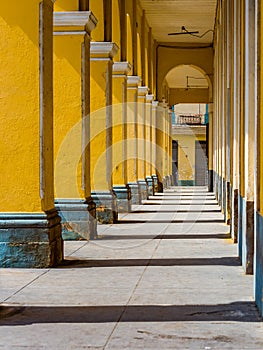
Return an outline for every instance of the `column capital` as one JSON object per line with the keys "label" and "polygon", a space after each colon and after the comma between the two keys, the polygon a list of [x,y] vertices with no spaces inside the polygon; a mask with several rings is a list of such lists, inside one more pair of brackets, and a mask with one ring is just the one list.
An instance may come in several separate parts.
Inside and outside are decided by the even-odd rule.
{"label": "column capital", "polygon": [[147,94],[146,97],[146,102],[148,103],[152,103],[154,99],[154,95],[152,94]]}
{"label": "column capital", "polygon": [[[86,33],[90,34],[92,30],[96,27],[98,21],[94,15],[91,11],[69,11],[67,12],[54,12],[53,17],[53,25],[56,29],[54,30],[54,34],[66,35],[79,34],[86,34]],[[64,29],[70,26],[70,29]]]}
{"label": "column capital", "polygon": [[129,87],[135,87],[137,88],[141,81],[141,77],[139,76],[128,76],[127,79],[127,83]]}
{"label": "column capital", "polygon": [[119,49],[118,45],[116,43],[112,42],[91,42],[90,45],[90,51],[91,59],[112,59],[117,53]]}
{"label": "column capital", "polygon": [[113,67],[113,75],[119,75],[123,76],[124,74],[126,77],[131,70],[132,66],[128,61],[123,61],[121,62],[114,62]]}
{"label": "column capital", "polygon": [[138,97],[145,97],[147,94],[149,90],[150,89],[146,86],[138,86]]}
{"label": "column capital", "polygon": [[159,102],[157,101],[152,101],[152,104],[153,108],[157,109],[157,108],[159,104]]}

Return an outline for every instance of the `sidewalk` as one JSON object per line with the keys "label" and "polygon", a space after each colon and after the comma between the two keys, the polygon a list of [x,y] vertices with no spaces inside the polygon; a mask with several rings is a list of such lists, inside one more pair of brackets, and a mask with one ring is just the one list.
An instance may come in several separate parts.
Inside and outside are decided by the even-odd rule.
{"label": "sidewalk", "polygon": [[152,197],[143,205],[135,207],[133,213],[120,215],[120,223],[113,225],[102,225],[98,227],[99,239],[91,242],[81,241],[65,242],[65,253],[67,261],[57,269],[0,269],[0,349],[129,349],[133,350],[194,349],[263,349],[263,325],[253,302],[253,276],[246,276],[237,258],[237,248],[228,237],[229,228],[225,224],[213,194],[209,193],[203,188],[184,188],[174,187],[161,194]]}

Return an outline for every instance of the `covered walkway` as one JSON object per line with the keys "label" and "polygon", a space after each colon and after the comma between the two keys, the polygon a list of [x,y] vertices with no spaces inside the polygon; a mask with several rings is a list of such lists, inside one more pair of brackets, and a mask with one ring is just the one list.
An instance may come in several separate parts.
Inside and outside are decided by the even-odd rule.
{"label": "covered walkway", "polygon": [[237,245],[233,244],[214,194],[201,187],[171,187],[163,193],[157,193],[142,204],[134,207],[132,213],[120,214],[118,224],[98,225],[98,239],[91,241],[65,241],[65,260],[58,268],[40,269],[1,269],[0,290],[1,301],[0,318],[0,349],[150,349],[263,349],[263,327],[253,300],[253,276],[245,274],[238,258]]}

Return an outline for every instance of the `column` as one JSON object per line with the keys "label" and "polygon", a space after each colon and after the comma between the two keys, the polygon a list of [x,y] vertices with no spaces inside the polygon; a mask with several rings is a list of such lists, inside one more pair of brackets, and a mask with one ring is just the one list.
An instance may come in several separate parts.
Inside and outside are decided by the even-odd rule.
{"label": "column", "polygon": [[[257,46],[259,53],[259,58],[258,63],[260,68],[258,75],[258,117],[256,125],[257,126],[256,143],[257,154],[256,189],[256,210],[255,217],[256,221],[255,230],[255,258],[254,281],[255,301],[260,313],[261,317],[263,316],[263,246],[263,185],[262,187],[263,179],[263,156],[262,152],[263,146],[263,86],[263,44],[262,40],[257,40]],[[261,16],[260,18],[258,28],[259,37],[262,37],[263,31],[263,20]],[[263,2],[259,2],[257,6],[260,13],[263,13]]]}
{"label": "column", "polygon": [[152,104],[152,147],[151,145],[152,151],[152,170],[153,188],[153,192],[156,193],[158,192],[158,188],[159,188],[158,184],[157,167],[157,161],[156,157],[157,153],[157,121],[158,101],[153,101]]}
{"label": "column", "polygon": [[156,115],[156,165],[156,169],[158,180],[158,192],[163,192],[163,188],[165,188],[165,180],[166,182],[165,175],[165,115],[165,111],[166,105],[163,103],[159,103],[157,108]]}
{"label": "column", "polygon": [[127,149],[128,153],[127,158],[127,174],[128,184],[131,190],[132,200],[132,204],[141,204],[141,197],[139,189],[138,178],[138,145],[137,140],[138,136],[137,123],[137,107],[138,85],[140,84],[141,78],[138,76],[128,76],[127,85]]}
{"label": "column", "polygon": [[117,198],[118,212],[131,212],[131,191],[128,184],[127,169],[127,74],[131,71],[131,66],[129,62],[115,62],[113,65],[113,105],[112,107],[113,123],[113,189]]}
{"label": "column", "polygon": [[145,138],[146,134],[146,96],[148,92],[148,87],[144,86],[138,86],[138,102],[137,121],[137,125],[138,135],[137,139],[138,155],[138,180],[139,188],[141,196],[141,200],[146,200],[148,197],[148,189],[146,179],[146,142]]}
{"label": "column", "polygon": [[155,96],[151,94],[147,94],[146,97],[146,121],[145,125],[146,129],[146,154],[145,158],[146,174],[146,180],[148,188],[148,196],[152,195],[154,194],[153,177],[152,179],[153,169],[153,146],[152,148],[153,140],[152,138],[153,134],[153,130],[152,132],[153,124],[153,113],[152,104],[154,97]]}
{"label": "column", "polygon": [[91,181],[92,197],[96,205],[96,212],[97,220],[101,223],[112,223],[116,222],[118,218],[117,199],[112,187],[112,74],[113,58],[116,54],[118,50],[118,46],[114,43],[108,42],[91,42],[90,53],[91,51],[91,65],[90,69],[91,73],[90,117],[91,119],[90,142],[91,166]]}
{"label": "column", "polygon": [[1,102],[0,111],[3,116],[0,131],[2,141],[0,146],[1,174],[0,189],[1,193],[0,206],[0,267],[6,267],[25,268],[48,267],[58,264],[63,258],[63,246],[61,231],[60,219],[54,205],[53,131],[53,99],[52,76],[53,72],[52,59],[52,28],[53,2],[49,0],[23,2],[15,0],[12,5],[0,2],[0,18],[1,36],[3,40],[8,40],[8,45],[2,46],[0,74],[1,78]]}
{"label": "column", "polygon": [[172,167],[172,110],[170,109],[168,109],[168,116],[167,129],[168,127],[167,133],[168,145],[167,149],[168,165],[168,186],[173,186],[173,182]]}
{"label": "column", "polygon": [[241,171],[241,178],[240,205],[240,210],[239,214],[242,221],[240,228],[238,246],[239,244],[239,252],[243,267],[246,273],[253,274],[254,246],[254,186],[255,156],[254,142],[255,140],[255,126],[257,111],[257,62],[256,39],[256,27],[255,4],[255,0],[245,0],[244,7],[244,74],[243,112],[242,114],[241,139],[243,143],[242,152],[242,157],[239,162],[242,162]]}
{"label": "column", "polygon": [[214,175],[213,160],[214,140],[215,142],[214,129],[213,123],[214,125],[213,108],[213,104],[209,102],[208,109],[209,122],[208,127],[208,141],[207,139],[208,147],[208,188],[209,192],[213,192],[213,183]]}
{"label": "column", "polygon": [[96,208],[91,196],[90,179],[90,158],[89,139],[90,120],[89,111],[90,77],[89,73],[90,39],[90,32],[95,28],[97,21],[90,11],[54,12],[54,100],[55,150],[56,162],[55,175],[56,207],[62,219],[62,231],[64,240],[75,240],[96,238]]}

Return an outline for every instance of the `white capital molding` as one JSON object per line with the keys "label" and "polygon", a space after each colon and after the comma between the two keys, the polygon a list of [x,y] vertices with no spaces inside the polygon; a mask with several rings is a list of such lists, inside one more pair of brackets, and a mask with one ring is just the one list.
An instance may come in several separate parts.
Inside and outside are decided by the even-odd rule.
{"label": "white capital molding", "polygon": [[54,12],[53,15],[53,26],[56,27],[85,27],[86,32],[90,34],[92,30],[96,27],[98,21],[94,15],[91,11],[70,11],[68,12]]}
{"label": "white capital molding", "polygon": [[141,81],[141,77],[139,76],[128,76],[127,79],[127,84],[128,86],[132,86],[137,88]]}
{"label": "white capital molding", "polygon": [[90,57],[94,59],[99,58],[108,58],[112,59],[117,53],[119,49],[118,45],[116,43],[112,42],[91,42],[90,45]]}
{"label": "white capital molding", "polygon": [[138,89],[138,94],[139,96],[144,97],[148,94],[149,88],[146,86],[139,86]]}
{"label": "white capital molding", "polygon": [[152,101],[152,106],[155,108],[157,108],[159,104],[159,102],[157,101]]}
{"label": "white capital molding", "polygon": [[128,61],[124,61],[122,62],[115,62],[113,65],[113,74],[116,75],[128,75],[128,74],[131,70],[132,66],[131,65]]}
{"label": "white capital molding", "polygon": [[148,103],[152,103],[154,99],[154,95],[152,94],[147,94],[146,97],[146,102]]}

